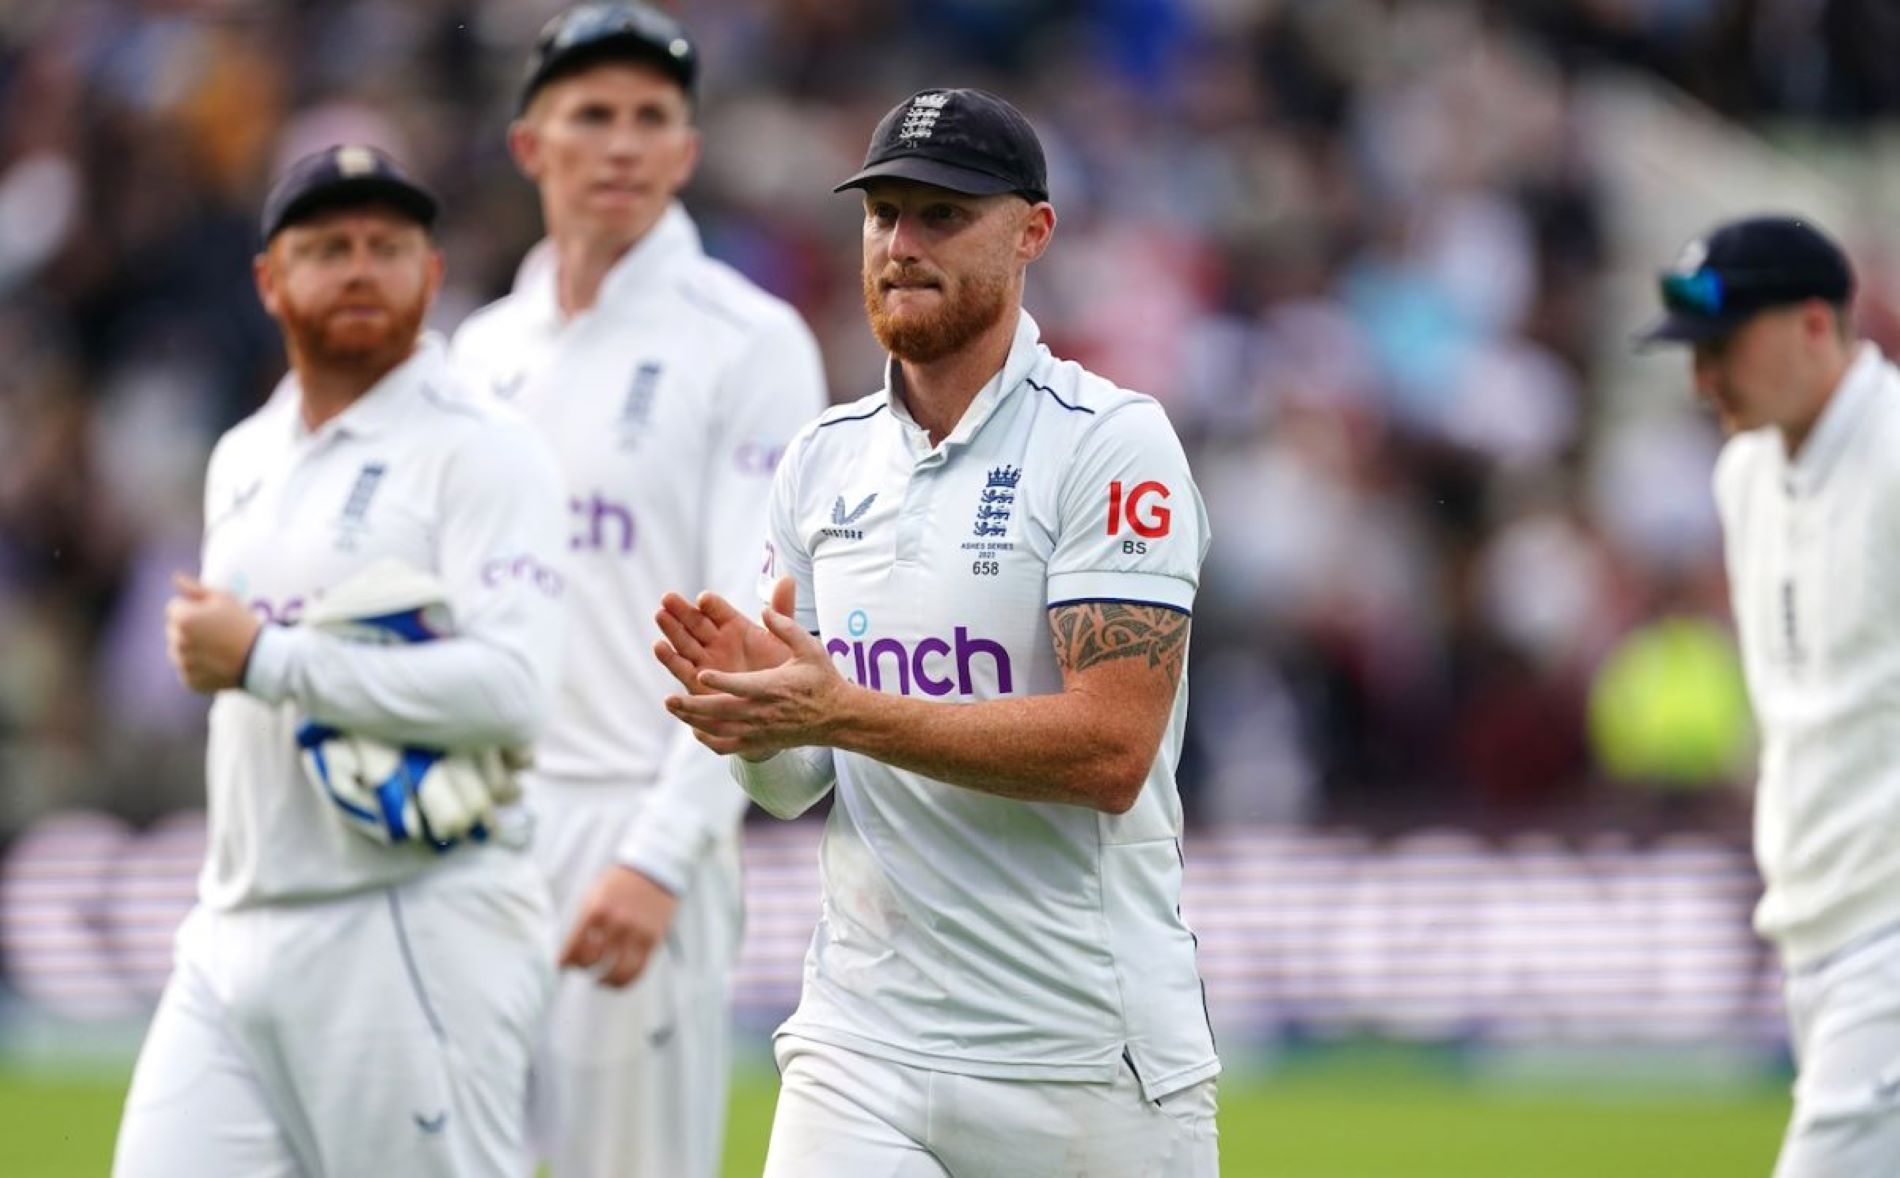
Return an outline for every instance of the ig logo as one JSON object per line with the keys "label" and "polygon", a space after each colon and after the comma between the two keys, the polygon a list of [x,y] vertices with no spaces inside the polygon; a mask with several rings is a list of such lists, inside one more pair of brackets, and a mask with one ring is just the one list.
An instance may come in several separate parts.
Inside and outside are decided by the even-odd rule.
{"label": "ig logo", "polygon": [[1171,508],[1157,504],[1143,507],[1151,497],[1165,502],[1172,494],[1165,484],[1152,480],[1140,482],[1124,494],[1123,482],[1116,480],[1109,484],[1107,534],[1112,537],[1120,534],[1124,526],[1136,536],[1144,538],[1123,540],[1122,547],[1123,553],[1138,554],[1147,552],[1146,539],[1165,537],[1171,530]]}

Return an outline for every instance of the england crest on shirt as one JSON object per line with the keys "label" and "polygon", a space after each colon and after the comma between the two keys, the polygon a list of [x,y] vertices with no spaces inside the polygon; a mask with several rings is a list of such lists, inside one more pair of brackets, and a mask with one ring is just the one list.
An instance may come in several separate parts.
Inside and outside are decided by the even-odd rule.
{"label": "england crest on shirt", "polygon": [[637,364],[617,421],[618,444],[621,449],[632,449],[644,435],[650,422],[663,368],[659,361],[649,360]]}
{"label": "england crest on shirt", "polygon": [[387,471],[386,464],[378,460],[363,464],[351,488],[337,522],[335,544],[341,550],[354,551],[359,537],[368,525],[368,512],[377,490]]}
{"label": "england crest on shirt", "polygon": [[972,539],[961,545],[965,550],[1000,551],[1013,549],[1013,544],[1004,539],[1009,533],[1016,502],[1016,494],[1023,471],[1008,464],[988,471],[985,483],[979,493],[971,529]]}

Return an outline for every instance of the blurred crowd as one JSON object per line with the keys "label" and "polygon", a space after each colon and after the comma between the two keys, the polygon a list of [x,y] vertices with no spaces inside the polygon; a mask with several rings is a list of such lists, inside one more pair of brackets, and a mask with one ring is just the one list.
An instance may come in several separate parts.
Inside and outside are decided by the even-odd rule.
{"label": "blurred crowd", "polygon": [[[1190,447],[1217,536],[1197,614],[1185,791],[1196,822],[1352,820],[1373,825],[1734,822],[1749,756],[1706,478],[1719,439],[1693,415],[1625,421],[1601,408],[1605,331],[1606,193],[1577,78],[1608,63],[1655,72],[1729,114],[1862,121],[1900,106],[1894,7],[1881,0],[1551,0],[1521,4],[1416,0],[680,0],[705,57],[703,166],[687,198],[712,250],[800,307],[822,339],[835,400],[872,390],[880,365],[858,301],[856,204],[828,190],[855,167],[874,121],[895,101],[927,85],[985,85],[1027,109],[1047,142],[1060,227],[1055,248],[1032,272],[1028,303],[1056,350],[1163,400]],[[503,142],[526,49],[555,0],[8,0],[0,6],[0,837],[54,805],[101,804],[138,819],[198,802],[203,712],[164,666],[161,612],[172,570],[195,568],[201,468],[215,435],[261,402],[282,370],[281,349],[250,283],[256,211],[271,173],[292,157],[336,141],[386,145],[439,187],[450,280],[435,317],[442,330],[506,288],[537,227],[533,198]]]}

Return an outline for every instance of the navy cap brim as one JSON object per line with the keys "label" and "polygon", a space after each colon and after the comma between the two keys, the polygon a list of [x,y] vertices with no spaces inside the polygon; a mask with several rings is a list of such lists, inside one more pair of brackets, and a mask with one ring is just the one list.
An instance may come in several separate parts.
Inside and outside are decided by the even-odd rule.
{"label": "navy cap brim", "polygon": [[340,179],[313,189],[286,205],[266,229],[266,242],[284,229],[324,211],[379,203],[393,206],[426,229],[432,228],[439,212],[438,202],[426,191],[398,179],[384,175],[366,175]]}
{"label": "navy cap brim", "polygon": [[1691,344],[1717,339],[1732,332],[1745,320],[1746,316],[1701,316],[1669,314],[1637,335],[1635,341],[1639,349],[1674,344]]}
{"label": "navy cap brim", "polygon": [[833,188],[834,193],[841,193],[850,189],[864,188],[877,179],[906,179],[931,185],[967,195],[996,195],[1021,191],[1012,181],[973,169],[918,156],[904,156],[882,161],[865,168]]}

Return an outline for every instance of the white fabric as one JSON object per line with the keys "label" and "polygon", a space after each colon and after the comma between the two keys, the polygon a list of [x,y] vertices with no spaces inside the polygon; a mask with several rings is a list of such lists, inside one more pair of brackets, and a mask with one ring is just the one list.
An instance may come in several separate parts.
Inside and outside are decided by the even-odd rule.
{"label": "white fabric", "polygon": [[1900,799],[1900,711],[1893,706],[1900,689],[1900,374],[1866,343],[1793,463],[1777,429],[1751,431],[1730,439],[1716,468],[1715,490],[1725,532],[1727,569],[1750,695],[1762,734],[1754,849],[1767,887],[1754,916],[1759,933],[1778,944],[1791,968],[1812,962],[1879,928],[1900,922],[1900,857],[1892,853],[1891,829]]}
{"label": "white fabric", "polygon": [[[266,405],[219,440],[207,472],[202,580],[237,595],[269,621],[253,649],[243,691],[222,691],[211,706],[208,747],[209,849],[200,882],[200,899],[215,908],[332,896],[397,882],[430,871],[442,858],[425,846],[379,846],[350,831],[304,779],[293,734],[305,718],[392,742],[459,748],[529,743],[537,733],[558,676],[563,625],[558,475],[547,449],[514,416],[475,404],[448,366],[440,342],[426,337],[414,355],[338,416],[312,432],[303,427],[295,376],[287,377]],[[447,585],[457,635],[416,646],[368,647],[295,625],[314,603],[361,568],[390,557],[431,572]]]}
{"label": "white fabric", "polygon": [[1800,1073],[1794,1091],[1795,1105],[1774,1178],[1882,1178],[1893,1173],[1900,1150],[1900,934],[1891,933],[1809,971],[1791,975],[1785,984],[1792,1044]]}
{"label": "white fabric", "polygon": [[[784,1028],[799,1036],[926,1068],[1013,1079],[1111,1081],[1129,1052],[1150,1097],[1163,1096],[1217,1074],[1191,934],[1179,914],[1181,809],[1174,776],[1187,707],[1184,675],[1161,748],[1134,808],[1124,815],[992,797],[840,751],[792,766],[815,789],[835,774],[836,796],[821,849],[826,904],[808,956],[801,1004]],[[762,593],[781,572],[797,578],[800,623],[821,636],[845,676],[880,690],[957,702],[1059,692],[1062,685],[1051,638],[1049,608],[1083,598],[1190,608],[1208,541],[1205,514],[1180,445],[1160,405],[1052,357],[1024,314],[1005,364],[940,447],[933,448],[889,390],[830,411],[796,438],[775,480]]]}
{"label": "white fabric", "polygon": [[[677,205],[608,274],[593,308],[569,319],[558,310],[552,244],[543,241],[524,261],[514,293],[471,317],[454,336],[456,361],[472,379],[524,412],[553,445],[567,480],[572,646],[560,697],[525,787],[530,806],[547,812],[537,851],[561,896],[564,923],[600,873],[614,861],[634,867],[681,897],[673,941],[630,991],[607,991],[580,974],[562,979],[549,1050],[562,1061],[536,1098],[555,1178],[600,1174],[687,1178],[716,1172],[725,1107],[728,977],[736,954],[739,901],[737,831],[747,801],[720,762],[659,706],[676,685],[652,656],[653,616],[663,593],[711,590],[743,602],[755,575],[772,472],[792,434],[825,407],[817,342],[791,307],[704,254],[690,217]],[[648,1047],[648,1036],[669,1023],[677,1027],[666,1050]],[[588,789],[601,793],[591,804],[569,796]]]}
{"label": "white fabric", "polygon": [[764,1173],[767,1178],[1215,1178],[1219,1174],[1215,1080],[1209,1077],[1158,1101],[1146,1099],[1126,1064],[1108,1080],[1091,1084],[1002,1080],[918,1068],[781,1033],[774,1045],[782,1081]]}
{"label": "white fabric", "polygon": [[[736,842],[724,841],[702,860],[682,891],[672,926],[639,979],[625,991],[602,988],[590,972],[563,971],[547,1033],[537,1054],[532,1103],[535,1138],[554,1178],[622,1178],[631,1174],[670,1178],[712,1178],[720,1172],[730,1061],[729,1016],[732,968],[738,949],[742,908]],[[537,822],[533,856],[556,889],[556,927],[571,929],[581,901],[656,793],[543,783],[535,789]]]}
{"label": "white fabric", "polygon": [[[484,839],[495,825],[497,805],[515,802],[521,796],[513,771],[530,758],[528,750],[477,749],[454,752],[424,750],[312,724],[299,733],[303,767],[312,783],[352,829],[381,844],[420,839],[445,847],[471,834]],[[454,634],[448,590],[434,575],[397,559],[385,558],[363,568],[311,605],[302,624],[350,641],[390,645],[432,641]],[[313,742],[313,733],[329,734]]]}
{"label": "white fabric", "polygon": [[507,853],[484,861],[466,860],[401,884],[324,901],[223,911],[200,904],[179,930],[175,967],[140,1054],[116,1148],[114,1178],[334,1178],[378,1174],[423,1178],[523,1178],[530,1174],[525,1109],[530,1058],[552,991],[552,924],[545,884],[523,854]]}
{"label": "white fabric", "polygon": [[835,785],[835,765],[828,749],[819,747],[799,747],[782,750],[762,760],[752,760],[737,756],[728,758],[735,779],[750,797],[769,813],[781,819],[796,818],[821,799]]}
{"label": "white fabric", "polygon": [[690,217],[677,205],[610,272],[592,309],[566,320],[557,308],[552,247],[544,241],[524,262],[514,293],[472,316],[455,334],[454,356],[471,378],[523,411],[551,441],[566,475],[570,499],[571,605],[575,638],[556,714],[538,746],[537,765],[545,778],[613,787],[656,782],[663,797],[631,831],[619,857],[675,890],[715,842],[731,838],[746,801],[721,764],[657,705],[676,685],[652,657],[653,614],[663,593],[713,590],[743,602],[756,572],[764,509],[774,466],[791,436],[826,405],[817,343],[793,309],[703,253]]}

